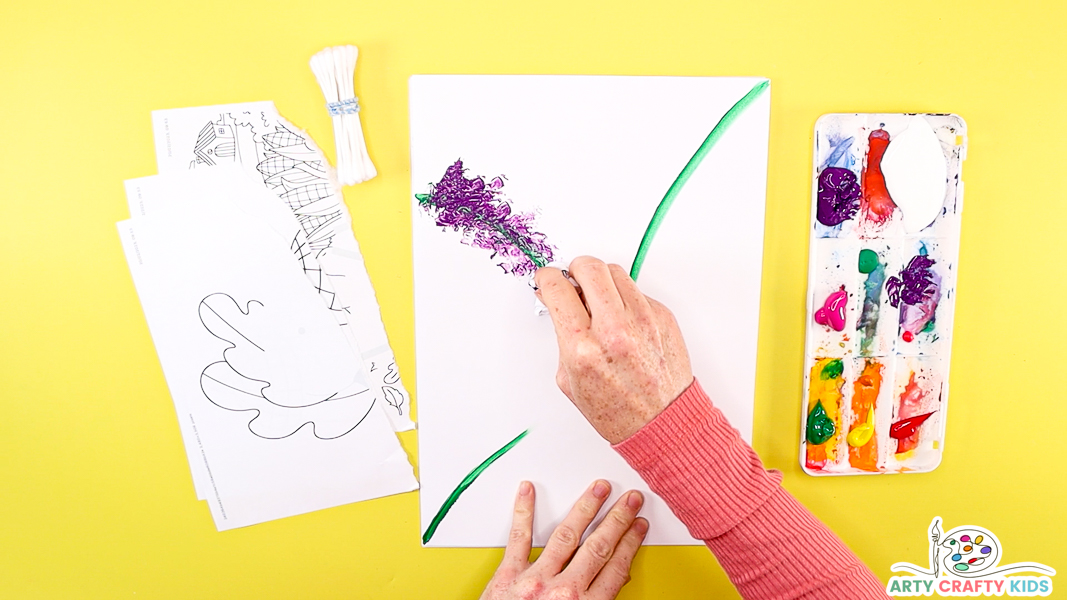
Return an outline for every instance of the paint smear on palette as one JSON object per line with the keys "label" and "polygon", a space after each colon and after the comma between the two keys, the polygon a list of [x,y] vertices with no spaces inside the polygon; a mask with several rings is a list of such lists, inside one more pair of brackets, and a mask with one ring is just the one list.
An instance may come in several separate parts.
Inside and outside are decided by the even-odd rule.
{"label": "paint smear on palette", "polygon": [[841,359],[824,358],[817,361],[811,370],[809,380],[809,395],[808,404],[810,408],[805,429],[805,437],[807,449],[806,460],[807,467],[818,470],[835,461],[837,457],[837,441],[840,437],[844,382],[843,363]]}
{"label": "paint smear on palette", "polygon": [[866,279],[863,285],[864,295],[860,317],[857,324],[860,341],[860,354],[866,356],[872,355],[872,347],[877,336],[878,319],[881,305],[881,292],[885,279],[885,265],[881,262],[877,253],[869,249],[864,249],[859,252],[858,269],[860,273],[866,274]]}
{"label": "paint smear on palette", "polygon": [[834,167],[851,170],[854,160],[850,151],[855,137],[847,137],[843,138],[835,136],[831,136],[827,141],[829,146],[832,150],[822,166],[824,169],[828,167]]}
{"label": "paint smear on palette", "polygon": [[535,214],[515,211],[503,192],[504,178],[497,177],[488,182],[482,176],[466,177],[462,160],[458,160],[448,168],[440,181],[432,186],[432,192],[414,195],[420,207],[434,218],[437,226],[462,233],[464,244],[492,251],[491,257],[504,272],[524,278],[552,261],[556,248],[546,242],[546,235],[535,230]]}
{"label": "paint smear on palette", "polygon": [[849,462],[852,467],[871,472],[878,472],[878,446],[875,432],[874,417],[877,399],[880,393],[883,377],[883,365],[876,360],[866,359],[860,375],[855,379],[851,404],[851,409],[856,419],[847,437],[849,448]]}
{"label": "paint smear on palette", "polygon": [[862,193],[861,210],[866,222],[876,229],[880,229],[892,218],[896,205],[889,194],[884,176],[881,169],[881,160],[889,144],[890,138],[889,134],[883,129],[878,129],[870,133],[868,151],[862,177]]}
{"label": "paint smear on palette", "polygon": [[886,289],[889,295],[890,304],[894,307],[900,307],[900,327],[902,340],[910,342],[920,333],[933,332],[936,310],[940,297],[941,277],[931,269],[936,262],[924,253],[920,253],[912,258],[906,267],[896,276],[890,277],[886,282]]}
{"label": "paint smear on palette", "polygon": [[912,372],[902,394],[899,399],[898,420],[890,429],[890,436],[897,441],[896,453],[899,459],[904,459],[900,455],[913,450],[918,446],[919,440],[918,428],[928,419],[932,412],[923,413],[923,403],[926,393],[916,381],[916,373]]}

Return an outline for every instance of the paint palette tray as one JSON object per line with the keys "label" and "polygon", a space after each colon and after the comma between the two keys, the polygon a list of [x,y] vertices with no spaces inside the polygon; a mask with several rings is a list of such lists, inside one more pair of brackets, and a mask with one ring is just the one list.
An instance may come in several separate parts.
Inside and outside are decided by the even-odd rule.
{"label": "paint palette tray", "polygon": [[827,114],[815,125],[803,406],[799,455],[802,468],[811,475],[876,474],[931,471],[940,465],[944,444],[963,191],[961,167],[966,155],[966,124],[959,116],[947,114]]}

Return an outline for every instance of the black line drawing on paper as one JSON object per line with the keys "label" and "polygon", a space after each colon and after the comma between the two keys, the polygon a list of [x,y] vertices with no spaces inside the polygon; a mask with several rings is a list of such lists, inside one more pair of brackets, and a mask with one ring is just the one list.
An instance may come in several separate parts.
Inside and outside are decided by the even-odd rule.
{"label": "black line drawing on paper", "polygon": [[382,391],[383,397],[386,403],[396,409],[399,415],[403,415],[404,398],[400,391],[391,386],[383,386]]}
{"label": "black line drawing on paper", "polygon": [[294,130],[281,120],[263,111],[221,113],[218,120],[208,122],[201,130],[195,143],[190,168],[214,166],[221,163],[236,163],[259,172],[265,186],[282,200],[294,214],[314,256],[318,257],[330,247],[337,227],[343,223],[342,201],[336,188],[330,180],[324,158],[315,150],[304,135]]}
{"label": "black line drawing on paper", "polygon": [[316,438],[327,440],[342,437],[357,428],[370,413],[376,401],[368,388],[355,389],[348,383],[314,382],[326,386],[309,394],[303,393],[306,382],[299,371],[299,361],[291,354],[300,350],[279,344],[269,335],[270,326],[285,315],[272,314],[264,303],[257,300],[249,300],[243,306],[227,293],[213,293],[201,300],[197,308],[201,323],[212,336],[226,342],[229,346],[222,351],[222,360],[210,363],[200,373],[200,386],[206,398],[216,406],[231,411],[256,413],[246,424],[252,434],[265,439],[281,439],[289,437],[308,425]]}
{"label": "black line drawing on paper", "polygon": [[[337,227],[343,224],[342,200],[329,178],[325,161],[304,136],[290,128],[278,118],[263,111],[221,112],[217,120],[206,123],[199,133],[194,146],[190,169],[233,163],[257,170],[267,189],[279,197],[294,214],[299,227],[294,233],[291,249],[329,309],[350,314],[349,306],[340,305],[334,292],[324,282],[324,277],[333,275],[322,272],[316,261],[332,244]],[[348,325],[347,319],[337,316],[341,326]]]}
{"label": "black line drawing on paper", "polygon": [[395,360],[388,365],[386,374],[382,378],[383,383],[387,385],[382,385],[382,396],[386,403],[396,409],[399,415],[404,415],[403,406],[405,401],[404,394],[394,387],[400,380]]}
{"label": "black line drawing on paper", "polygon": [[291,243],[291,250],[301,263],[301,268],[327,306],[329,310],[335,313],[335,317],[341,327],[349,324],[348,317],[351,313],[349,306],[341,303],[336,293],[326,278],[331,277],[343,277],[343,275],[334,275],[326,273],[311,255],[311,250],[302,231],[297,230]]}

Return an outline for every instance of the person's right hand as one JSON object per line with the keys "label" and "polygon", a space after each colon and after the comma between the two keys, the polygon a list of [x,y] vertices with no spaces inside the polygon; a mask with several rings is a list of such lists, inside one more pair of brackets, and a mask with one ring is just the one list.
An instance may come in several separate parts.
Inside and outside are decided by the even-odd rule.
{"label": "person's right hand", "polygon": [[642,294],[625,270],[618,265],[608,265],[593,257],[578,257],[570,264],[569,273],[580,286],[579,292],[557,268],[541,268],[536,273],[537,294],[548,309],[554,325],[559,345],[558,385],[599,433],[612,444],[620,443],[654,418],[687,389],[693,380],[689,357],[680,331],[672,313],[662,304]]}

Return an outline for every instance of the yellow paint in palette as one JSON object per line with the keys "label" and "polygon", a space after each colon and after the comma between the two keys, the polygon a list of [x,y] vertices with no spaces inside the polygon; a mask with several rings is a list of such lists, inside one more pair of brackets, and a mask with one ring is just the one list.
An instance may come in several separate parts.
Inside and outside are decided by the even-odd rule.
{"label": "yellow paint in palette", "polygon": [[851,404],[852,411],[856,416],[866,415],[866,420],[856,422],[847,437],[849,448],[849,462],[852,467],[871,472],[878,472],[878,457],[877,440],[875,435],[874,413],[882,382],[882,364],[876,360],[866,358],[862,373],[855,379]]}
{"label": "yellow paint in palette", "polygon": [[824,358],[816,361],[811,370],[809,378],[808,401],[809,410],[805,429],[806,451],[806,466],[810,469],[821,469],[836,460],[842,429],[841,425],[843,402],[844,370],[843,361],[838,358]]}

